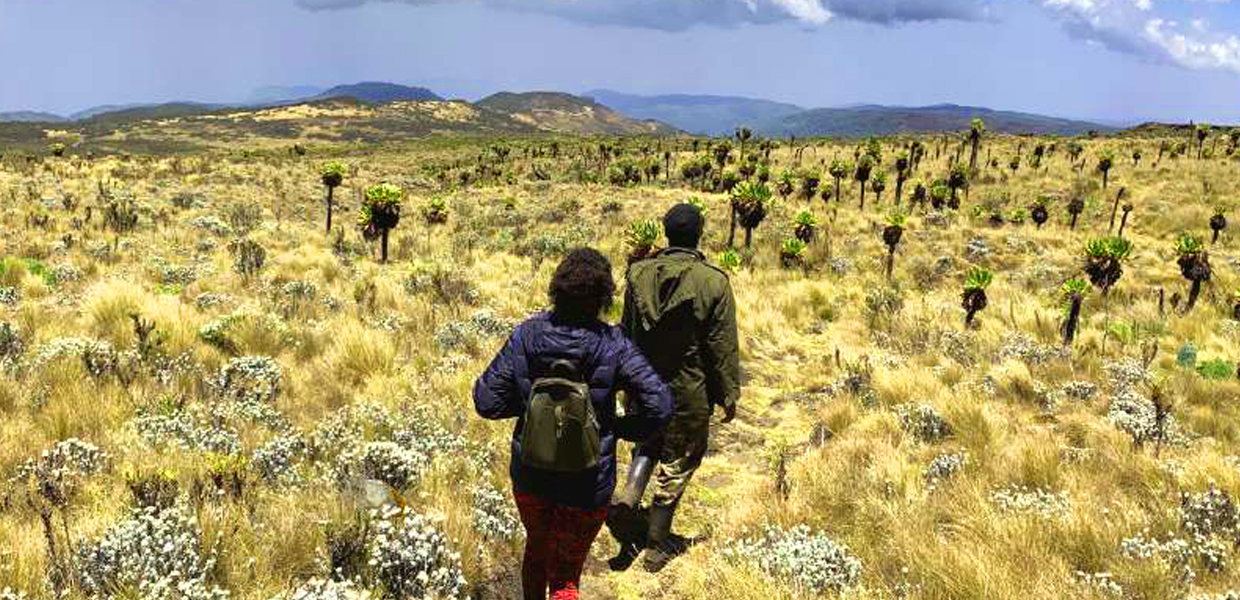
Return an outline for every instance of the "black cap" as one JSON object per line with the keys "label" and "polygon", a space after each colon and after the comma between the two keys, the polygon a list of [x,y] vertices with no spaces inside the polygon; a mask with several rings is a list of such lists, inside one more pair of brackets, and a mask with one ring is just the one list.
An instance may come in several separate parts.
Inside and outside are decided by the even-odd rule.
{"label": "black cap", "polygon": [[689,203],[683,203],[672,207],[666,214],[663,220],[664,230],[670,245],[679,247],[696,248],[701,238],[704,226],[704,217],[700,208]]}

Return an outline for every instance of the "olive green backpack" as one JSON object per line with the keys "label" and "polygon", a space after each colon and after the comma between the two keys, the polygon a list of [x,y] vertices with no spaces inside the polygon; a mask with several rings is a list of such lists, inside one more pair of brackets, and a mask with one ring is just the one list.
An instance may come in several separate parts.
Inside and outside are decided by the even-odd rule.
{"label": "olive green backpack", "polygon": [[558,360],[551,364],[551,375],[533,381],[521,436],[522,463],[527,467],[556,472],[577,472],[597,467],[600,457],[600,430],[592,404],[588,384],[580,381],[577,366],[570,361]]}

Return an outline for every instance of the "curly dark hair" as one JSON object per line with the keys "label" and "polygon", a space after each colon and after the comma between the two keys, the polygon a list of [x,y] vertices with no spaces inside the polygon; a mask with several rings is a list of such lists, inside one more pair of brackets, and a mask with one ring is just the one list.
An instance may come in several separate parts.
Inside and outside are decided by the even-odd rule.
{"label": "curly dark hair", "polygon": [[578,248],[570,251],[557,268],[549,286],[549,296],[553,304],[553,311],[557,317],[570,321],[584,321],[597,318],[601,311],[611,307],[616,288],[611,265],[606,257],[593,248]]}

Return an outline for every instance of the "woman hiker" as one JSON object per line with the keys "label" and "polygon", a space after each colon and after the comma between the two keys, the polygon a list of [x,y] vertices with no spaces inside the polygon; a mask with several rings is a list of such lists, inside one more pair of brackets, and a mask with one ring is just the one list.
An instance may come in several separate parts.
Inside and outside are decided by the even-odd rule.
{"label": "woman hiker", "polygon": [[[553,308],[521,323],[476,383],[473,396],[477,413],[485,419],[517,419],[512,437],[510,470],[516,503],[527,534],[522,573],[524,600],[578,600],[581,571],[592,543],[603,525],[616,483],[616,439],[641,442],[663,430],[675,408],[668,388],[620,329],[600,321],[600,314],[611,306],[616,288],[609,261],[595,249],[574,249],[557,268],[548,291]],[[625,390],[631,413],[617,416],[616,393]]]}

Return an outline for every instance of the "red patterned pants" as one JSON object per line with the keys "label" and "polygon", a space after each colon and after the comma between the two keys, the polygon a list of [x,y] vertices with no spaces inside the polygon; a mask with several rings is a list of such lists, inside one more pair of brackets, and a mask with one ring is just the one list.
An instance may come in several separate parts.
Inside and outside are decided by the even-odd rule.
{"label": "red patterned pants", "polygon": [[578,600],[580,578],[586,557],[606,518],[607,509],[583,509],[557,505],[539,497],[516,492],[515,497],[519,512],[527,534],[522,573],[524,600]]}

